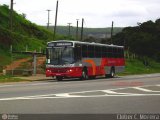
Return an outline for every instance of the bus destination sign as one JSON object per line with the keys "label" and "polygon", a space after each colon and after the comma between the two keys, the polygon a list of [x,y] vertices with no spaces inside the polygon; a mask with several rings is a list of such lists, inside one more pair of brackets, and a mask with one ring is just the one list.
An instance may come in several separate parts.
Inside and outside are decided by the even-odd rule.
{"label": "bus destination sign", "polygon": [[48,46],[51,47],[58,47],[69,46],[73,46],[73,43],[71,42],[51,42],[53,43],[48,43]]}

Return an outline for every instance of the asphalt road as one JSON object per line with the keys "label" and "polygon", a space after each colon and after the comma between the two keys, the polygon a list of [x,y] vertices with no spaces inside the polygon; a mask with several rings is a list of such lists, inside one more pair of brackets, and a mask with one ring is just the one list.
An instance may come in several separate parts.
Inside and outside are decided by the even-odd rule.
{"label": "asphalt road", "polygon": [[88,80],[82,81],[74,79],[70,80],[65,80],[61,82],[58,82],[54,80],[41,81],[37,82],[32,82],[5,84],[0,84],[0,114],[4,113],[25,114],[57,114],[55,113],[64,114],[62,113],[69,114],[91,114],[126,113],[160,113],[160,74],[152,74],[150,75],[140,75],[128,76],[112,78],[107,78],[102,77],[92,80]]}

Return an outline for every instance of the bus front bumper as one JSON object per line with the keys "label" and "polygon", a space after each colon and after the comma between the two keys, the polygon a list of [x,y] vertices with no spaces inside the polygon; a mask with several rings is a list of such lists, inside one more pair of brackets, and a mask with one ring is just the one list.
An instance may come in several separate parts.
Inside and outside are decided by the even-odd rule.
{"label": "bus front bumper", "polygon": [[68,78],[73,77],[81,77],[82,73],[82,68],[78,67],[74,68],[76,67],[72,68],[47,68],[46,71],[46,77],[50,77],[59,76]]}

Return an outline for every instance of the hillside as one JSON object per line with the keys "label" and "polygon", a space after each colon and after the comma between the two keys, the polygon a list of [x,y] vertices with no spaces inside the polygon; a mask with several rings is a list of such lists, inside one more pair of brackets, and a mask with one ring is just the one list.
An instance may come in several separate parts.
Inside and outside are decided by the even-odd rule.
{"label": "hillside", "polygon": [[0,49],[9,49],[10,45],[13,45],[13,49],[17,50],[21,50],[25,48],[26,45],[30,47],[31,50],[33,50],[40,47],[44,47],[44,46],[48,40],[49,41],[53,39],[53,35],[52,32],[47,30],[42,27],[38,26],[37,25],[32,23],[26,19],[21,15],[16,13],[14,10],[13,15],[13,30],[11,31],[9,26],[10,16],[10,12],[8,6],[4,5],[2,6],[0,6],[0,44]]}
{"label": "hillside", "polygon": [[[10,12],[8,6],[4,5],[0,5],[0,70],[1,70],[3,66],[9,63],[11,58],[10,57],[10,46],[12,45],[14,51],[24,51],[27,45],[29,51],[33,51],[35,50],[39,51],[40,48],[43,49],[45,48],[47,41],[49,41],[53,40],[53,33],[44,28],[33,23],[32,23],[28,20],[22,15],[19,14],[14,11],[13,14],[13,30],[11,31],[9,26],[10,16]],[[58,35],[58,37],[64,37],[59,35]]]}
{"label": "hillside", "polygon": [[[93,36],[97,38],[99,37],[102,38],[107,34],[109,36],[110,36],[111,30],[111,28],[85,28],[84,26],[84,36]],[[57,26],[57,33],[64,35],[68,35],[69,31],[69,26]],[[114,34],[116,34],[122,31],[123,28],[119,27],[115,27],[114,30]],[[76,27],[71,27],[71,35],[74,36],[76,35]],[[79,36],[81,32],[81,30],[80,25],[79,27]],[[53,26],[50,26],[50,30],[53,31]]]}

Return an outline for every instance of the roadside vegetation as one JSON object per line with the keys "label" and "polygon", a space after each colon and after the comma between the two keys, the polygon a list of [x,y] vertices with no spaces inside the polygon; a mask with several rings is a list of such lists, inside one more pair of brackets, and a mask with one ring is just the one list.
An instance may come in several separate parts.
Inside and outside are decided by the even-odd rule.
{"label": "roadside vegetation", "polygon": [[[156,73],[160,73],[160,19],[157,19],[155,22],[149,21],[143,23],[139,23],[138,26],[133,27],[119,28],[114,29],[114,35],[112,40],[107,38],[102,39],[98,39],[93,37],[86,38],[82,41],[91,42],[98,42],[103,43],[120,45],[125,46],[126,56],[126,68],[125,72],[119,75],[143,74]],[[26,57],[25,55],[21,55],[12,59],[10,51],[11,45],[13,51],[25,51],[27,46],[28,51],[37,51],[45,49],[46,43],[53,40],[53,28],[51,27],[52,30],[47,30],[46,28],[37,25],[27,20],[25,14],[19,14],[14,11],[13,16],[13,30],[10,30],[9,22],[10,20],[9,15],[10,13],[8,5],[0,5],[0,73],[2,73],[3,68],[14,60]],[[59,26],[57,30],[60,34],[57,34],[55,39],[69,39],[73,40],[76,39],[72,36],[67,36],[68,32],[68,27]],[[107,28],[84,28],[85,34],[106,34],[106,32],[110,33],[110,28],[106,29]],[[6,76],[0,75],[0,82],[14,82],[23,81],[23,80],[15,78],[12,76]],[[74,26],[72,29],[72,32],[75,36],[76,29]],[[26,64],[23,65],[26,66]]]}
{"label": "roadside vegetation", "polygon": [[[0,5],[0,72],[2,72],[3,67],[11,62],[11,58],[10,49],[12,45],[12,51],[25,51],[27,46],[29,52],[30,51],[35,51],[35,50],[39,52],[40,48],[42,50],[44,50],[48,41],[52,41],[53,39],[53,32],[48,30],[45,28],[37,25],[27,20],[25,14],[18,14],[15,10],[13,13],[13,30],[10,29],[10,13],[9,6],[5,5]],[[64,36],[56,34],[56,39],[60,39],[64,38]]]}
{"label": "roadside vegetation", "polygon": [[0,75],[0,83],[4,83],[13,82],[19,82],[26,81],[28,80],[21,79],[11,76],[6,75],[4,76],[5,75]]}
{"label": "roadside vegetation", "polygon": [[144,64],[144,62],[138,59],[126,59],[126,61],[125,72],[119,74],[117,74],[121,76],[122,75],[129,75],[144,74],[159,73],[160,73],[160,63],[159,63],[155,61],[150,59],[149,61],[151,62],[147,65]]}
{"label": "roadside vegetation", "polygon": [[117,34],[113,37],[113,42],[114,44],[123,45],[125,46],[126,51],[128,51],[133,54],[139,59],[150,60],[147,58],[151,58],[154,60],[158,62],[160,62],[160,19],[157,19],[154,23],[153,21],[149,21],[142,23],[138,23],[138,26],[132,27],[127,27],[122,30],[123,31]]}
{"label": "roadside vegetation", "polygon": [[[122,30],[122,32],[120,32],[114,36],[113,37],[113,43],[115,44],[124,46],[127,54],[126,57],[127,58],[126,63],[126,72],[122,73],[125,74],[143,74],[156,73],[160,73],[160,19],[158,19],[154,22],[153,21],[149,21],[142,23],[138,23],[138,25],[134,27],[127,27]],[[108,40],[108,42],[111,42],[111,40]]]}

